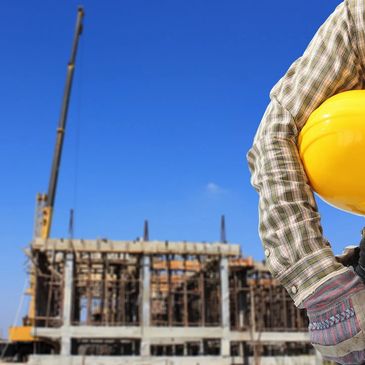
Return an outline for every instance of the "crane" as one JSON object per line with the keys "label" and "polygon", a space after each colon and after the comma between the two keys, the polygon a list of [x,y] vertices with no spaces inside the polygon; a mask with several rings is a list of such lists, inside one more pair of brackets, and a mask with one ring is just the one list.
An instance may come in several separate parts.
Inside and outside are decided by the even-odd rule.
{"label": "crane", "polygon": [[[67,66],[66,81],[62,100],[61,109],[56,135],[56,140],[52,163],[50,178],[49,177],[48,192],[45,194],[37,193],[37,210],[35,224],[34,238],[47,239],[50,237],[57,186],[62,153],[66,125],[69,106],[77,53],[79,41],[83,28],[84,9],[79,7],[77,13],[77,17],[72,46],[70,59]],[[34,278],[35,263],[31,262],[32,267],[31,271],[29,288],[27,292],[30,296],[28,312],[28,315],[22,326],[9,328],[9,338],[11,342],[31,342],[37,340],[32,334],[32,329],[34,328],[36,316],[35,309],[35,292],[36,284]]]}

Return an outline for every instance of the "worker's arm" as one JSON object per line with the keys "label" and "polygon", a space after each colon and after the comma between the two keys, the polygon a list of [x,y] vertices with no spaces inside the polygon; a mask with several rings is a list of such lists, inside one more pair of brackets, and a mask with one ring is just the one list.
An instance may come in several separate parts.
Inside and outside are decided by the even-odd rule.
{"label": "worker's arm", "polygon": [[310,321],[309,329],[311,341],[324,357],[343,364],[365,363],[365,287],[359,276],[336,260],[329,244],[323,236],[317,206],[299,157],[297,146],[298,134],[313,110],[329,97],[346,90],[363,88],[365,49],[365,0],[349,0],[342,3],[319,30],[302,57],[295,62],[271,92],[271,100],[255,137],[254,143],[248,154],[249,165],[252,175],[252,183],[259,193],[260,235],[264,246],[267,263],[273,275],[285,286],[297,305],[306,308]]}
{"label": "worker's arm", "polygon": [[271,101],[265,113],[248,156],[249,164],[252,175],[252,183],[259,193],[260,233],[268,265],[273,275],[284,285],[298,306],[322,283],[346,270],[344,266],[337,262],[328,243],[323,237],[317,206],[299,157],[297,147],[297,137],[311,112],[332,95],[350,89],[361,89],[363,85],[365,51],[364,0],[350,0],[341,4],[318,31],[302,57],[297,60],[270,93]]}

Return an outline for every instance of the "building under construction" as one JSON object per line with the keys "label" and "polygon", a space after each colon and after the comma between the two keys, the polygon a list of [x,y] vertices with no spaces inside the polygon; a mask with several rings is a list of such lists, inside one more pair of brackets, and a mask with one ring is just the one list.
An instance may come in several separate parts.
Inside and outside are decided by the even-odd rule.
{"label": "building under construction", "polygon": [[146,238],[134,241],[35,239],[28,254],[32,259],[32,274],[35,291],[35,303],[34,318],[26,318],[25,322],[29,327],[12,328],[12,339],[16,339],[26,328],[30,328],[30,335],[36,354],[30,356],[29,364],[105,364],[247,364],[254,360],[264,363],[274,356],[289,356],[294,363],[309,363],[314,360],[306,331],[307,320],[304,312],[297,309],[283,287],[273,280],[263,265],[241,257],[239,245],[220,243],[207,243],[151,241]]}
{"label": "building under construction", "polygon": [[69,101],[78,42],[82,27],[83,10],[79,9],[64,95],[48,192],[39,195],[34,238],[26,252],[29,259],[29,309],[22,326],[10,328],[9,343],[1,343],[3,359],[14,360],[26,360],[30,364],[114,365],[121,364],[199,365],[258,364],[282,363],[310,364],[316,362],[307,332],[307,319],[305,313],[297,309],[283,287],[273,280],[264,265],[242,256],[239,245],[226,243],[224,219],[222,220],[220,241],[214,243],[150,241],[146,222],[143,238],[133,241],[54,239],[50,237],[53,210]]}

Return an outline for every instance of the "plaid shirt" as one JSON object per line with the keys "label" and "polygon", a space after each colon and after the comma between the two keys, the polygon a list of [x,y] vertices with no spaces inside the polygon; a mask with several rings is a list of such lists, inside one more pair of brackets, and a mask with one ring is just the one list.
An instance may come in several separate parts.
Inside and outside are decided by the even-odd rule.
{"label": "plaid shirt", "polygon": [[270,94],[271,101],[265,113],[258,130],[252,147],[248,153],[249,166],[252,174],[251,182],[259,193],[260,233],[268,265],[273,275],[285,286],[297,305],[301,304],[314,290],[331,278],[347,270],[335,258],[328,241],[324,240],[316,203],[298,154],[297,139],[299,133],[312,111],[328,98],[337,93],[352,89],[362,89],[364,85],[365,51],[365,0],[347,0],[340,4],[318,31],[301,58],[295,61],[281,80],[275,85]]}

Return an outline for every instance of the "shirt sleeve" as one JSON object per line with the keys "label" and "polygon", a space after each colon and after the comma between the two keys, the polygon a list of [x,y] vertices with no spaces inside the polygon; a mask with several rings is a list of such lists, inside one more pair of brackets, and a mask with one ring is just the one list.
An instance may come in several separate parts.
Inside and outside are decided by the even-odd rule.
{"label": "shirt sleeve", "polygon": [[337,262],[329,244],[323,237],[320,218],[312,191],[301,163],[297,147],[297,137],[311,112],[330,96],[346,90],[362,88],[364,71],[363,62],[365,55],[364,0],[349,0],[340,4],[318,31],[301,58],[294,62],[285,75],[274,87],[270,94],[271,101],[264,115],[248,155],[249,167],[252,175],[251,182],[259,194],[259,230],[268,266],[273,275],[284,285],[298,306],[318,287],[330,278],[342,273],[345,269],[343,265]]}

